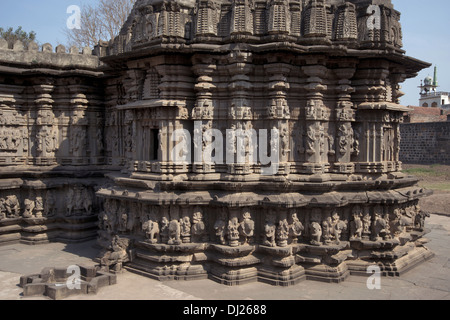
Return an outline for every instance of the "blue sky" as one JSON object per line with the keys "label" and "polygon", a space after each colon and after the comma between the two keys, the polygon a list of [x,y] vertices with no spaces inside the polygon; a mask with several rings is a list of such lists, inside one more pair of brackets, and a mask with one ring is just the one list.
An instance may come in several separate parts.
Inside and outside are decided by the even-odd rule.
{"label": "blue sky", "polygon": [[[439,90],[450,92],[450,21],[448,14],[450,7],[450,1],[446,0],[393,0],[394,7],[402,13],[403,41],[406,55],[438,65],[438,72]],[[70,14],[65,13],[70,5],[95,4],[97,0],[15,0],[13,1],[2,1],[2,9],[0,13],[0,26],[4,28],[22,26],[25,31],[36,31],[38,40],[41,44],[49,42],[54,46],[65,43],[65,38],[63,30],[66,26],[66,21]],[[418,105],[420,80],[429,75],[433,76],[433,67],[421,72],[417,78],[407,81],[402,85],[405,95],[400,102],[405,105]]]}

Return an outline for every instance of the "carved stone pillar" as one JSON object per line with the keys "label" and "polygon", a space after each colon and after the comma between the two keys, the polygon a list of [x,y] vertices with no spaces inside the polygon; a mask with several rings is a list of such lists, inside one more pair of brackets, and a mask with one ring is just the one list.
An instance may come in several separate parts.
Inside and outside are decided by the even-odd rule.
{"label": "carved stone pillar", "polygon": [[325,125],[328,121],[330,116],[329,111],[323,103],[323,93],[328,87],[323,84],[323,80],[327,73],[327,68],[320,64],[319,60],[312,59],[308,61],[308,65],[302,67],[303,72],[308,76],[307,83],[305,86],[306,92],[307,103],[305,111],[306,127],[305,147],[307,163],[305,165],[307,172],[314,173],[324,172],[325,168],[328,163],[328,156],[326,140],[326,130]]}
{"label": "carved stone pillar", "polygon": [[21,94],[24,92],[24,87],[4,84],[0,84],[0,164],[24,164],[28,161],[28,157],[33,155],[29,154],[30,136],[28,129],[27,122],[21,111],[24,101]]}
{"label": "carved stone pillar", "polygon": [[287,78],[291,70],[290,64],[286,63],[278,63],[274,61],[270,61],[264,67],[268,77],[268,89],[269,103],[267,107],[267,115],[271,122],[270,127],[279,130],[279,168],[278,173],[283,174],[288,174],[290,170],[288,162],[289,162],[291,155],[291,131],[289,123],[291,116],[290,108],[287,101],[287,91],[290,87]]}
{"label": "carved stone pillar", "polygon": [[69,122],[69,153],[72,158],[72,164],[76,165],[83,164],[87,164],[88,148],[88,131],[89,121],[87,112],[88,102],[86,95],[83,92],[83,88],[78,85],[69,85],[69,90],[71,97],[70,103],[71,115]]}
{"label": "carved stone pillar", "polygon": [[255,147],[257,143],[254,139],[258,139],[254,134],[252,119],[253,121],[252,107],[250,103],[251,99],[251,86],[249,74],[253,68],[252,64],[252,54],[247,52],[232,51],[228,56],[228,69],[229,75],[230,105],[228,114],[229,120],[229,129],[231,129],[231,135],[226,136],[231,140],[227,142],[227,147],[233,152],[227,152],[227,162],[228,172],[234,174],[249,174],[253,172],[252,165],[256,162],[257,156]]}
{"label": "carved stone pillar", "polygon": [[196,100],[195,105],[192,111],[192,119],[194,120],[193,141],[194,145],[193,166],[193,172],[203,172],[205,173],[214,171],[213,164],[210,160],[210,154],[206,154],[207,148],[211,143],[209,135],[211,133],[210,129],[213,129],[213,123],[214,113],[217,112],[212,99],[212,90],[215,86],[213,83],[213,75],[217,68],[217,67],[214,61],[211,57],[206,58],[202,56],[195,56],[193,59],[193,70],[197,77],[197,81],[194,87],[196,92]]}
{"label": "carved stone pillar", "polygon": [[333,135],[336,143],[334,151],[335,157],[334,171],[341,173],[350,173],[354,171],[354,166],[351,162],[351,157],[354,150],[354,130],[352,124],[355,120],[355,116],[354,105],[351,101],[351,94],[355,91],[351,84],[350,80],[353,76],[355,72],[355,68],[353,64],[349,62],[349,66],[336,69],[334,71],[339,80],[337,88],[338,96],[337,106],[335,111],[336,119],[333,132],[330,131],[330,140]]}
{"label": "carved stone pillar", "polygon": [[54,101],[51,95],[55,88],[53,81],[50,81],[45,84],[37,85],[33,86],[36,97],[34,101],[36,108],[36,116],[35,120],[36,126],[35,130],[36,134],[36,141],[35,139],[36,147],[35,149],[36,153],[36,164],[41,164],[46,165],[55,163],[55,153],[58,149],[58,136],[57,127],[53,110],[53,106]]}

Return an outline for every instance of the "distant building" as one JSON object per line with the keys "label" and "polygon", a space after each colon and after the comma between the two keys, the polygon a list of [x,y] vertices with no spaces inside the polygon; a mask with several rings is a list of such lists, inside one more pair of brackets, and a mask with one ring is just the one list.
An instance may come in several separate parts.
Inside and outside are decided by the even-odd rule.
{"label": "distant building", "polygon": [[405,123],[441,122],[450,120],[450,92],[437,91],[438,86],[437,73],[437,66],[434,69],[434,77],[428,76],[421,82],[420,89],[420,93],[419,106],[408,106],[412,111],[405,113],[404,120]]}
{"label": "distant building", "polygon": [[421,86],[419,88],[421,89],[420,94],[419,105],[422,107],[430,107],[435,108],[450,109],[450,92],[437,91],[438,86],[437,75],[437,66],[434,69],[434,77],[428,76],[421,82]]}

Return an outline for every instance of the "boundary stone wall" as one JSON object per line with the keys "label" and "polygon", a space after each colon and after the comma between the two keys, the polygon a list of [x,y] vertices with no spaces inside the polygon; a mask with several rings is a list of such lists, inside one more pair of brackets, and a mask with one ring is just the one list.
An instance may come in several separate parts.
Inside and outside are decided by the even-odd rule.
{"label": "boundary stone wall", "polygon": [[432,122],[428,123],[421,123],[401,124],[401,133],[402,139],[401,144],[400,159],[403,163],[412,164],[450,164],[450,122]]}

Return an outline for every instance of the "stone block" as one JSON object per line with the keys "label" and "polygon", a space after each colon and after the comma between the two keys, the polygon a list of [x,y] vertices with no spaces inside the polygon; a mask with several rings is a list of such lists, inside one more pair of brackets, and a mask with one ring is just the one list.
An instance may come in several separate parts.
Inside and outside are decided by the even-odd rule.
{"label": "stone block", "polygon": [[46,284],[44,283],[29,283],[23,286],[23,295],[26,297],[40,295],[44,295],[46,292]]}
{"label": "stone block", "polygon": [[51,284],[47,285],[47,289],[46,290],[45,295],[54,300],[60,300],[68,297],[74,295],[79,295],[88,294],[88,285],[86,282],[82,281],[79,289],[75,288],[72,289],[68,288],[66,284]]}
{"label": "stone block", "polygon": [[42,52],[46,52],[50,53],[53,52],[53,46],[51,44],[47,43],[46,43],[42,45]]}

